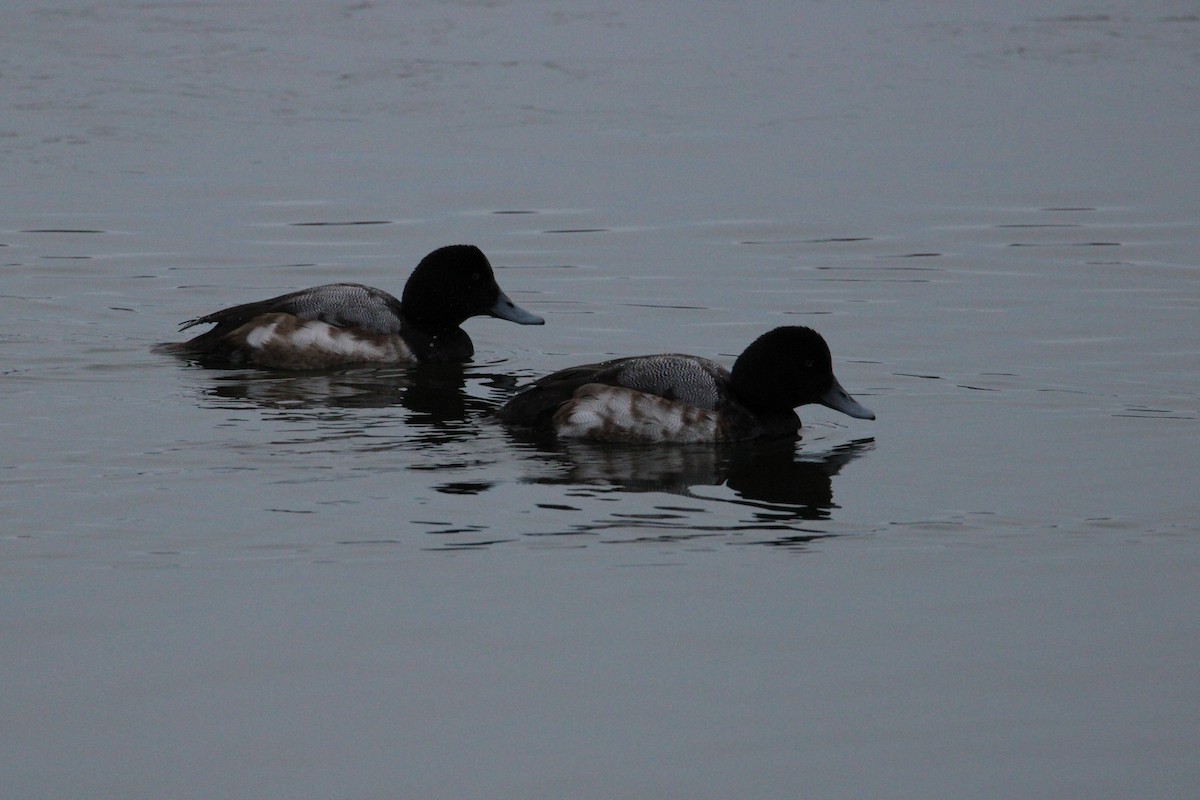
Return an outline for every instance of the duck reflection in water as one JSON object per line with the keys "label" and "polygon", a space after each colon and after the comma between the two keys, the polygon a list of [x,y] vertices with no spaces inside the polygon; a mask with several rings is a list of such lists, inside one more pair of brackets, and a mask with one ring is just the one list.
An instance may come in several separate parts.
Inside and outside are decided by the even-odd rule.
{"label": "duck reflection in water", "polygon": [[494,412],[494,404],[467,391],[468,383],[482,386],[481,394],[511,393],[516,380],[506,375],[494,374],[476,365],[443,363],[388,367],[365,367],[323,372],[271,372],[250,369],[222,371],[203,391],[213,406],[226,408],[251,406],[275,412],[276,418],[313,425],[314,431],[331,426],[396,427],[396,414],[365,416],[362,411],[394,409],[398,407],[408,412],[403,418],[406,427],[413,428],[417,435],[411,438],[430,444],[463,442],[478,435],[477,419]]}
{"label": "duck reflection in water", "polygon": [[873,437],[841,444],[819,454],[798,453],[794,439],[775,439],[719,445],[704,444],[649,448],[642,446],[601,444],[584,441],[564,441],[511,430],[513,436],[536,449],[544,463],[552,464],[554,474],[533,478],[531,482],[543,484],[605,486],[628,492],[662,492],[700,498],[696,486],[726,486],[735,496],[727,501],[755,508],[757,523],[829,519],[838,505],[834,502],[832,480],[844,466],[875,448]]}

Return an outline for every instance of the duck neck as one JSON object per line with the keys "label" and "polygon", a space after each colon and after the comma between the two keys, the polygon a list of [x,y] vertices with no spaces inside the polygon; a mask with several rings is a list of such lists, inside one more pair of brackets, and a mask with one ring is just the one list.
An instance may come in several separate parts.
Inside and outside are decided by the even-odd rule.
{"label": "duck neck", "polygon": [[406,318],[401,327],[400,335],[413,352],[419,362],[437,362],[448,361],[459,362],[469,360],[474,354],[473,344],[467,333],[458,326],[437,328],[426,325],[414,325]]}
{"label": "duck neck", "polygon": [[740,403],[748,409],[755,412],[773,414],[792,411],[792,406],[780,398],[778,388],[771,383],[771,376],[748,376],[735,373],[735,377],[731,382],[731,391]]}

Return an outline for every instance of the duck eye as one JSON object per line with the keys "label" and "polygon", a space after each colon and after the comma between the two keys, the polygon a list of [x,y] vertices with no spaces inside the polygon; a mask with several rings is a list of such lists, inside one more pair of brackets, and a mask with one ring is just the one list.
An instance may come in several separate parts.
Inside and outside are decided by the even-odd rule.
{"label": "duck eye", "polygon": [[812,359],[808,359],[804,361],[804,366],[807,368],[812,368],[814,364],[814,362]]}
{"label": "duck eye", "polygon": [[476,272],[474,272],[471,276],[471,280],[474,282],[478,282],[480,279],[480,273]]}

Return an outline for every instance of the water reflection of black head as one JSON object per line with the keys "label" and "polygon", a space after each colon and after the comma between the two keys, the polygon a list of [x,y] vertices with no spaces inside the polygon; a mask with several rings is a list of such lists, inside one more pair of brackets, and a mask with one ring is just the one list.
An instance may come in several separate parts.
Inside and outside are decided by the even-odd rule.
{"label": "water reflection of black head", "polygon": [[621,446],[529,436],[513,435],[534,446],[557,468],[556,475],[534,478],[533,482],[551,484],[602,485],[633,492],[663,492],[694,496],[693,487],[726,485],[737,497],[729,501],[757,508],[765,516],[778,521],[828,519],[837,505],[833,502],[832,479],[845,465],[874,448],[873,438],[852,441],[819,454],[798,454],[795,441],[787,438],[721,445],[676,445],[668,447]]}

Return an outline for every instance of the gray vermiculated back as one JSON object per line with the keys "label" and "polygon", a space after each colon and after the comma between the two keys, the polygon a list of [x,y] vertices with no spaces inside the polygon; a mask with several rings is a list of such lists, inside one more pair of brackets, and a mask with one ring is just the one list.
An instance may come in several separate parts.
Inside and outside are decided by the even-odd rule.
{"label": "gray vermiculated back", "polygon": [[720,400],[721,388],[728,383],[729,373],[724,366],[708,359],[684,355],[664,354],[631,359],[619,369],[618,380],[622,386],[678,400],[700,408],[715,410]]}
{"label": "gray vermiculated back", "polygon": [[391,296],[377,289],[357,284],[340,283],[315,287],[294,294],[280,310],[285,310],[307,319],[321,319],[342,327],[358,327],[381,333],[395,333],[400,330],[401,320],[392,304],[397,302]]}

